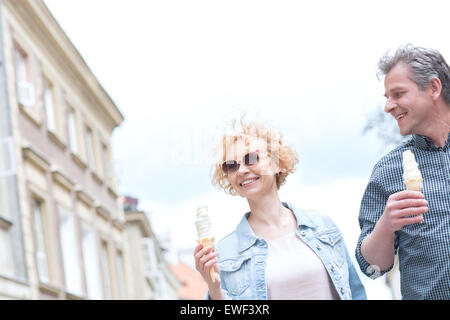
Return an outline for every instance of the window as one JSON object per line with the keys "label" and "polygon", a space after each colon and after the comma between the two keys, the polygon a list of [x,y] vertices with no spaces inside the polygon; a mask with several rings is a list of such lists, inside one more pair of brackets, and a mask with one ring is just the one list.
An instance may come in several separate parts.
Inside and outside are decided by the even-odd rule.
{"label": "window", "polygon": [[35,91],[33,82],[31,80],[30,64],[30,60],[28,54],[17,44],[15,44],[14,55],[16,74],[16,85],[18,102],[24,107],[30,111],[37,112],[37,110],[35,107]]}
{"label": "window", "polygon": [[47,122],[47,126],[48,130],[54,133],[57,133],[57,116],[55,106],[54,86],[48,79],[44,79],[44,100],[45,110]]}
{"label": "window", "polygon": [[103,171],[104,177],[107,182],[111,184],[112,182],[113,177],[111,165],[109,150],[106,144],[102,143],[102,151],[101,153],[102,157],[102,161]]}
{"label": "window", "polygon": [[45,229],[46,222],[43,207],[44,209],[43,203],[41,200],[34,198],[33,201],[34,228],[35,233],[36,253],[37,266],[39,279],[40,281],[45,283],[49,283],[50,279],[49,272],[49,268],[47,250],[46,227]]}
{"label": "window", "polygon": [[16,77],[17,83],[22,82],[29,82],[28,71],[27,72],[28,66],[28,57],[26,53],[20,48],[16,47],[14,53],[15,57]]}
{"label": "window", "polygon": [[10,276],[14,276],[14,263],[12,247],[12,235],[10,231],[11,229],[15,206],[14,201],[17,199],[15,175],[15,164],[13,156],[13,148],[12,139],[8,138],[0,138],[0,274]]}
{"label": "window", "polygon": [[1,217],[0,219],[0,274],[10,276],[14,275],[14,268],[12,251],[11,242],[11,237],[9,231],[10,225],[4,221]]}
{"label": "window", "polygon": [[124,270],[123,260],[123,256],[121,251],[117,251],[116,255],[116,259],[117,277],[118,281],[119,299],[123,300],[126,299],[125,277]]}
{"label": "window", "polygon": [[97,300],[102,299],[102,290],[100,272],[99,260],[96,247],[95,235],[92,229],[86,225],[82,224],[82,241],[83,257],[85,269],[87,296],[89,299],[93,299]]}
{"label": "window", "polygon": [[68,116],[68,125],[69,137],[70,149],[73,153],[78,155],[79,153],[79,145],[77,131],[77,126],[75,113],[73,109],[69,109]]}
{"label": "window", "polygon": [[88,163],[89,168],[93,171],[97,170],[96,169],[95,152],[94,146],[93,135],[92,130],[88,127],[86,127],[86,151]]}
{"label": "window", "polygon": [[157,272],[157,260],[155,250],[155,246],[154,242],[152,238],[142,238],[141,241],[142,255],[144,262],[144,266],[145,276],[152,280],[154,276]]}
{"label": "window", "polygon": [[15,195],[15,185],[16,163],[14,157],[14,146],[12,137],[5,138],[0,138],[0,216],[7,219],[11,219],[13,215]]}
{"label": "window", "polygon": [[77,244],[76,239],[74,219],[72,215],[59,205],[58,210],[60,222],[60,231],[63,266],[63,269],[65,277],[66,291],[72,294],[80,296],[82,295],[81,280],[81,275],[79,266]]}
{"label": "window", "polygon": [[108,251],[108,246],[106,242],[102,240],[101,251],[101,264],[103,276],[104,291],[105,295],[105,299],[111,299],[112,297],[111,286],[110,267]]}

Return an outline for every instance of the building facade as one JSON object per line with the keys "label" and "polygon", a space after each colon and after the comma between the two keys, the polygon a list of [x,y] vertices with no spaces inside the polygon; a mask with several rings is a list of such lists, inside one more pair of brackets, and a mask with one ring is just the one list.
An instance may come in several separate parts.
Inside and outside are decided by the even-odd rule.
{"label": "building facade", "polygon": [[162,250],[158,240],[153,231],[145,212],[137,209],[138,199],[127,196],[123,198],[126,222],[126,231],[128,242],[130,262],[133,267],[133,271],[130,280],[132,289],[129,295],[131,299],[147,300],[154,299],[158,300],[165,299],[169,299],[173,300],[179,298],[178,291],[181,285],[165,261]]}
{"label": "building facade", "polygon": [[0,0],[0,7],[0,163],[0,298],[9,299],[128,299],[131,290],[129,282],[131,270],[125,231],[125,216],[117,193],[111,146],[111,134],[125,119],[41,0]]}

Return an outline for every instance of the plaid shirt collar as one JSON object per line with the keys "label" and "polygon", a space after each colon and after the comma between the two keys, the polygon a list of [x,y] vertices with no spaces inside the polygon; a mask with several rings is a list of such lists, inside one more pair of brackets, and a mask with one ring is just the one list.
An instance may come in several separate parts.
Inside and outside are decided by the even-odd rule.
{"label": "plaid shirt collar", "polygon": [[439,147],[434,145],[432,141],[428,137],[420,135],[413,135],[414,144],[416,148],[424,150],[431,150],[429,151],[436,150],[447,150],[450,146],[450,134],[449,132],[447,140],[444,146],[445,147]]}

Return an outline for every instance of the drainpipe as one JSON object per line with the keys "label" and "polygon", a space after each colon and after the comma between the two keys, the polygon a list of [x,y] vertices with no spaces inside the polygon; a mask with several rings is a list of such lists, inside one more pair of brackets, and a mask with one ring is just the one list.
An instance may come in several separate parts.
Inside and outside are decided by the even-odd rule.
{"label": "drainpipe", "polygon": [[14,143],[12,123],[10,107],[8,95],[3,38],[3,1],[0,0],[0,228],[3,228],[2,232],[7,232],[9,237],[11,248],[13,270],[11,274],[3,274],[6,276],[23,282],[27,282],[27,272],[21,218],[16,165],[17,164]]}

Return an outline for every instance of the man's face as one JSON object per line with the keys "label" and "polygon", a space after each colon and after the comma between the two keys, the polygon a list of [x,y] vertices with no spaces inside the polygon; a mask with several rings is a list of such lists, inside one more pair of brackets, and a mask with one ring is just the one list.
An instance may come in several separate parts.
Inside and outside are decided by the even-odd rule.
{"label": "man's face", "polygon": [[421,90],[415,82],[410,79],[410,71],[408,66],[400,62],[390,70],[387,74],[384,81],[385,91],[385,95],[387,99],[384,111],[391,114],[397,121],[401,135],[416,134],[425,135],[427,129],[429,129],[431,113],[431,108],[432,100],[428,89]]}

